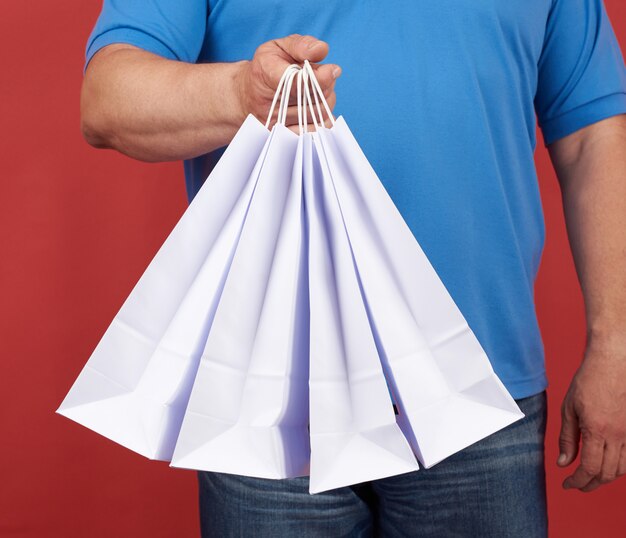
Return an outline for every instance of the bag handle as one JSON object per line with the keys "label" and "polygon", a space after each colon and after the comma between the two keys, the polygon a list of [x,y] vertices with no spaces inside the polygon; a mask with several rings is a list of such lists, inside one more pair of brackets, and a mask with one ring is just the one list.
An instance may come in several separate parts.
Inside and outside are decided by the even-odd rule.
{"label": "bag handle", "polygon": [[310,110],[311,118],[316,130],[318,129],[319,125],[315,110],[312,105],[309,87],[309,76],[307,70],[301,69],[298,74],[297,97],[298,118],[300,135],[308,131],[308,125],[307,110]]}
{"label": "bag handle", "polygon": [[[269,125],[277,102],[280,95],[281,100],[279,107],[278,121],[280,120],[281,114],[281,108],[285,99],[285,95],[284,88],[289,77],[289,90],[291,87],[291,83],[293,80],[292,76],[296,74],[301,69],[299,65],[295,64],[290,64],[283,73],[280,79],[272,101],[266,122],[265,127],[269,129]],[[287,93],[287,98],[286,100],[288,104],[289,95]]]}
{"label": "bag handle", "polygon": [[311,119],[317,131],[324,126],[324,117],[320,103],[321,102],[333,126],[335,121],[330,108],[323,94],[321,87],[309,62],[305,60],[302,67],[296,64],[290,64],[283,73],[280,79],[272,101],[266,122],[265,127],[269,129],[270,122],[280,95],[277,119],[277,123],[285,125],[289,104],[289,100],[294,78],[296,78],[298,122],[300,135],[308,130],[307,109],[310,111]]}
{"label": "bag handle", "polygon": [[283,125],[286,125],[287,111],[288,113],[290,95],[293,82],[300,70],[291,70],[286,79],[284,85],[280,103],[278,117],[277,121]]}
{"label": "bag handle", "polygon": [[327,115],[330,120],[332,125],[334,125],[335,121],[334,117],[326,99],[312,67],[308,60],[305,60],[302,69],[307,72],[308,77],[312,82],[313,95],[315,100],[317,110],[319,115],[320,125],[323,126],[323,116],[319,101],[321,100]]}

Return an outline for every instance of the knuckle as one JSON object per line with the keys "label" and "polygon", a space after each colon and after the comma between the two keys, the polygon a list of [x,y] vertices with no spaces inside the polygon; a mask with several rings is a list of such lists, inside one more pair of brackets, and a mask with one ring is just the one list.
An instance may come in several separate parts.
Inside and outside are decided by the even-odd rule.
{"label": "knuckle", "polygon": [[617,441],[622,442],[626,440],[626,426],[622,423],[620,423],[613,426],[613,434]]}
{"label": "knuckle", "polygon": [[585,441],[591,441],[603,439],[607,430],[607,424],[602,420],[593,420],[581,428],[581,438]]}
{"label": "knuckle", "polygon": [[594,462],[583,462],[581,465],[581,470],[585,475],[590,476],[596,476],[600,471],[599,465]]}
{"label": "knuckle", "polygon": [[265,42],[258,46],[255,52],[254,57],[258,58],[259,57],[265,56],[274,52],[275,52],[276,48],[280,48],[277,42],[279,40],[272,40]]}
{"label": "knuckle", "polygon": [[328,104],[332,111],[333,110],[335,105],[336,105],[336,97],[334,93],[327,99]]}
{"label": "knuckle", "polygon": [[261,44],[256,48],[254,56],[258,56],[267,51],[268,48],[274,45],[274,41],[268,41]]}
{"label": "knuckle", "polygon": [[257,60],[252,62],[250,65],[251,75],[254,77],[258,77],[262,75],[264,71],[264,67],[266,63],[265,59],[259,58]]}
{"label": "knuckle", "polygon": [[264,60],[256,63],[252,69],[252,76],[262,84],[273,91],[277,85],[277,80],[275,77],[275,62]]}
{"label": "knuckle", "polygon": [[330,96],[334,94],[334,89],[335,85],[334,82],[332,82],[328,84],[323,88],[323,93],[326,98],[330,98]]}
{"label": "knuckle", "polygon": [[598,478],[599,482],[603,484],[609,483],[615,479],[615,476],[609,473],[601,473]]}
{"label": "knuckle", "polygon": [[298,40],[298,44],[305,43],[303,44],[307,44],[317,41],[313,36],[309,35],[301,35]]}
{"label": "knuckle", "polygon": [[593,427],[595,435],[605,437],[610,431],[611,425],[604,420],[597,420],[593,422]]}

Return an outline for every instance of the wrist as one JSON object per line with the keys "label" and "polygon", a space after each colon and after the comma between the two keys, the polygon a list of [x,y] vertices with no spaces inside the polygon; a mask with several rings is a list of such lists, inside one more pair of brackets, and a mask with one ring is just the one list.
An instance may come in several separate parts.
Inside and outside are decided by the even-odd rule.
{"label": "wrist", "polygon": [[602,323],[604,324],[594,323],[588,325],[587,336],[587,351],[586,356],[609,356],[614,359],[621,358],[626,361],[626,327],[621,325]]}
{"label": "wrist", "polygon": [[233,99],[233,103],[232,107],[233,113],[233,119],[238,129],[251,111],[247,92],[250,61],[244,60],[232,63],[233,69],[230,81],[230,88]]}
{"label": "wrist", "polygon": [[197,116],[203,135],[204,145],[201,153],[207,153],[230,143],[232,139],[241,126],[247,115],[242,97],[242,82],[246,61],[230,62],[197,64],[200,73],[193,83],[195,88],[201,88],[203,96],[200,109],[205,111]]}

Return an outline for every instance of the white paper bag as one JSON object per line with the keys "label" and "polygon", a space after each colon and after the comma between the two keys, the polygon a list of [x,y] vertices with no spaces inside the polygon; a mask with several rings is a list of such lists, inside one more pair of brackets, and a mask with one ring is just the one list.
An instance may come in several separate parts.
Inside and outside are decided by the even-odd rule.
{"label": "white paper bag", "polygon": [[312,493],[416,470],[418,465],[408,443],[397,424],[391,400],[361,294],[353,258],[333,186],[329,178],[323,175],[313,141],[317,134],[304,134],[304,183],[309,245],[310,343],[310,421],[311,455],[310,489]]}
{"label": "white paper bag", "polygon": [[263,160],[270,133],[253,117],[249,116],[202,187],[151,262],[120,309],[63,401],[57,412],[151,459],[170,460],[187,403],[191,386],[225,276]]}
{"label": "white paper bag", "polygon": [[302,333],[302,324],[306,329],[306,302],[302,305],[301,286],[301,159],[298,155],[298,137],[281,124],[273,128],[269,146],[198,370],[171,466],[235,473],[268,478],[282,478],[307,474],[309,453],[308,443],[305,369],[308,353]]}
{"label": "white paper bag", "polygon": [[[291,65],[282,76],[265,126],[249,116],[188,208],[130,294],[56,412],[150,458],[168,460],[172,466],[279,479],[310,474],[311,493],[416,470],[415,454],[427,467],[523,416],[491,367],[488,358],[373,171],[341,116],[335,121],[307,61],[303,68]],[[297,76],[299,135],[285,128],[291,85]],[[271,131],[267,129],[278,102],[278,121]],[[334,125],[325,129],[321,104]],[[317,132],[306,133],[309,116]],[[400,410],[394,416],[391,395]]]}
{"label": "white paper bag", "polygon": [[415,452],[424,466],[429,467],[458,451],[523,417],[517,405],[495,374],[485,353],[361,150],[344,120],[340,116],[331,129],[321,129],[318,135],[320,151],[324,156],[323,172],[335,185],[358,269],[382,360],[399,409],[399,421]]}

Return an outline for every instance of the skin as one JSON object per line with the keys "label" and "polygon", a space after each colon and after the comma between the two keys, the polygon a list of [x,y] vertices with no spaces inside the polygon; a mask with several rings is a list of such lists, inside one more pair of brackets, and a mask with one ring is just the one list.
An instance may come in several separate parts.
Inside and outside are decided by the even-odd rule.
{"label": "skin", "polygon": [[[580,455],[578,464],[562,485],[588,492],[626,473],[626,115],[620,115],[592,124],[552,143],[548,149],[560,183],[569,238],[585,301],[588,335],[584,358],[563,401],[559,465],[567,468]],[[228,144],[249,113],[264,122],[281,74],[289,63],[321,62],[328,54],[328,45],[314,37],[294,35],[266,42],[257,49],[252,60],[231,63],[191,64],[166,59],[126,44],[108,45],[94,55],[86,71],[81,94],[81,126],[85,139],[94,147],[114,149],[136,159],[152,162],[192,158]],[[317,77],[331,108],[335,105],[334,84],[341,71],[338,65],[314,65]],[[290,105],[286,124],[296,131],[297,110]],[[290,104],[296,103],[294,90]]]}
{"label": "skin", "polygon": [[626,473],[626,115],[617,115],[590,125],[552,143],[548,149],[560,182],[568,234],[585,302],[587,325],[587,342],[584,358],[573,379],[563,402],[558,465],[565,467],[571,465],[580,453],[580,460],[563,484],[566,489],[575,488],[585,492],[592,491]]}
{"label": "skin", "polygon": [[[81,127],[85,139],[94,147],[114,149],[136,159],[151,162],[188,159],[211,151],[229,143],[248,114],[252,114],[264,123],[279,80],[285,68],[292,63],[301,63],[306,59],[313,63],[322,61],[328,53],[328,44],[312,37],[296,34],[262,44],[256,51],[252,60],[229,63],[194,64],[169,60],[127,44],[114,44],[103,48],[95,54],[87,67],[81,92]],[[332,110],[336,101],[334,90],[335,80],[341,73],[340,67],[332,64],[313,65],[318,81]],[[297,108],[290,105],[286,124],[295,131],[297,126]],[[289,104],[296,104],[295,86]]]}

